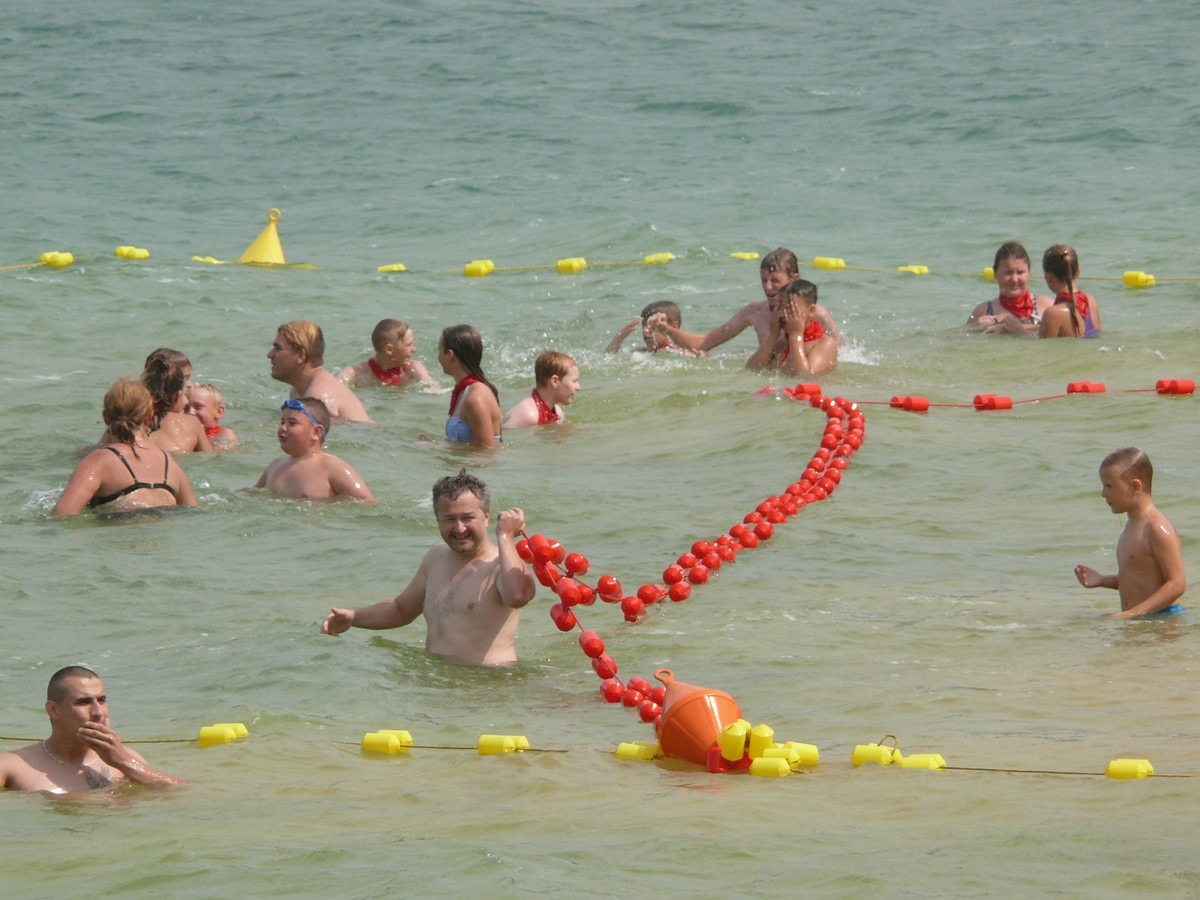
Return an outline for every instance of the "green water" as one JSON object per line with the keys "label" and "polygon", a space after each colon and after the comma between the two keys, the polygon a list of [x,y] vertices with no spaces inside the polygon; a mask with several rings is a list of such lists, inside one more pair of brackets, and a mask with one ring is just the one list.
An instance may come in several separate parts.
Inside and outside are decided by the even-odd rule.
{"label": "green water", "polygon": [[[1090,4],[1085,15],[1017,1],[987,8],[946,0],[916,11],[852,2],[833,10],[779,3],[540,4],[296,3],[219,13],[183,4],[93,4],[84,17],[13,14],[0,30],[0,266],[71,249],[76,266],[0,272],[5,364],[0,370],[0,545],[9,614],[0,649],[3,735],[44,737],[43,685],[59,665],[84,661],[106,678],[114,723],[127,738],[193,737],[202,724],[244,720],[252,738],[235,746],[150,745],[148,758],[196,785],[176,795],[74,800],[6,796],[0,823],[4,895],[38,897],[85,891],[103,896],[738,895],[1194,894],[1200,887],[1191,838],[1196,781],[850,768],[851,747],[894,733],[905,752],[941,752],[952,766],[1100,772],[1113,757],[1150,758],[1158,773],[1200,773],[1195,747],[1197,645],[1191,612],[1164,622],[1112,623],[1113,592],[1084,592],[1070,574],[1076,561],[1110,572],[1121,524],[1100,500],[1096,464],[1114,446],[1140,444],[1156,463],[1155,498],[1183,536],[1185,565],[1196,570],[1195,399],[1144,392],[1162,378],[1197,378],[1197,282],[1196,230],[1194,7],[1180,2]],[[612,606],[583,612],[628,677],[669,665],[681,679],[732,693],[750,720],[822,749],[818,770],[780,780],[708,775],[684,764],[616,761],[616,743],[653,736],[628,710],[608,706],[576,641],[552,628],[545,589],[523,614],[516,671],[478,673],[426,656],[422,628],[323,639],[317,626],[330,605],[369,603],[398,592],[436,537],[428,495],[433,480],[466,464],[490,483],[497,506],[521,505],[530,524],[633,586],[652,580],[696,539],[715,537],[797,478],[821,439],[823,413],[757,390],[772,380],[741,368],[753,345],[745,334],[705,361],[604,355],[611,333],[653,299],[678,301],[687,327],[710,328],[759,295],[756,264],[727,254],[783,245],[856,268],[811,274],[848,340],[826,391],[864,404],[868,437],[831,500],[811,507],[685,602],[629,627]],[[328,447],[363,473],[379,504],[311,506],[245,492],[273,457],[280,390],[264,358],[279,322],[304,316],[323,324],[331,368],[365,358],[373,323],[387,315],[410,321],[427,366],[443,326],[469,320],[486,335],[485,365],[507,409],[529,390],[534,357],[551,346],[579,360],[583,388],[562,430],[515,433],[488,459],[418,442],[445,422],[445,393],[363,391],[375,425],[335,427]],[[159,345],[179,346],[224,394],[243,446],[226,455],[183,459],[202,509],[130,523],[47,516],[82,447],[99,434],[102,391]],[[976,275],[1010,236],[1037,254],[1055,240],[1075,245],[1104,312],[1102,340],[1034,343],[961,334],[956,327],[995,290]],[[516,733],[562,753],[493,758],[452,750],[368,760],[354,746],[366,730],[408,727],[419,743],[472,745],[482,732]],[[192,254],[236,259],[274,208],[287,258],[318,269],[273,271],[195,263]],[[974,394],[1051,398],[1076,379],[1104,382],[1109,391],[975,413]],[[572,255],[594,264],[575,277],[535,268],[463,279],[467,260],[534,267]],[[885,405],[896,394],[964,405],[910,415]],[[1127,268],[1156,273],[1156,289],[1128,292],[1118,281]],[[602,266],[659,252],[676,254],[667,266]],[[118,243],[150,248],[143,264],[113,258]],[[930,266],[928,277],[896,274],[907,263]],[[380,276],[374,267],[397,261],[412,271]]]}

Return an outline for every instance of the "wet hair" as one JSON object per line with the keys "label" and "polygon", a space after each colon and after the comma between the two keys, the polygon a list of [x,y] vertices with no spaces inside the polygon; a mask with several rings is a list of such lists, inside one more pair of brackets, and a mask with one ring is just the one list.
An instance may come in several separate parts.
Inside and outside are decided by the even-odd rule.
{"label": "wet hair", "polygon": [[660,313],[664,314],[668,323],[676,327],[682,323],[680,307],[674,301],[659,300],[646,305],[641,312],[641,317],[644,324],[653,315]]}
{"label": "wet hair", "polygon": [[476,328],[467,324],[458,324],[444,329],[441,336],[441,346],[444,351],[453,353],[455,357],[466,369],[468,373],[479,379],[489,387],[499,401],[498,388],[487,379],[481,365],[483,350],[482,336]]}
{"label": "wet hair", "polygon": [[457,475],[443,477],[433,484],[432,497],[435,514],[437,513],[439,501],[442,497],[452,500],[464,493],[471,493],[478,499],[480,506],[485,514],[490,512],[490,493],[485,483],[478,478],[469,474],[464,467]]}
{"label": "wet hair", "polygon": [[790,281],[778,291],[781,296],[793,295],[800,298],[806,305],[811,307],[817,303],[818,291],[816,284],[801,278],[797,278]]}
{"label": "wet hair", "polygon": [[391,318],[385,318],[377,323],[372,333],[371,338],[373,348],[377,353],[381,351],[384,345],[390,341],[400,339],[410,330],[410,326],[402,320]]}
{"label": "wet hair", "polygon": [[152,356],[143,372],[141,380],[149,391],[153,401],[153,413],[149,430],[153,432],[159,428],[166,413],[171,411],[178,397],[185,389],[187,376],[182,365]]}
{"label": "wet hair", "polygon": [[797,256],[791,251],[781,247],[766,254],[760,264],[760,272],[765,273],[780,271],[790,275],[798,275],[799,271]]}
{"label": "wet hair", "polygon": [[1010,259],[1014,259],[1024,261],[1027,266],[1031,266],[1030,258],[1026,249],[1019,241],[1011,240],[1002,244],[997,250],[994,257],[993,266],[993,271],[999,268],[1001,262]]}
{"label": "wet hair", "polygon": [[309,396],[297,398],[304,406],[307,411],[316,419],[323,429],[321,440],[322,444],[329,432],[331,424],[331,416],[327,406],[323,400]]}
{"label": "wet hair", "polygon": [[137,458],[137,447],[134,440],[137,430],[148,426],[154,415],[155,404],[149,391],[141,381],[124,378],[114,382],[105,394],[103,404],[103,419],[111,436],[117,441],[130,444]]}
{"label": "wet hair", "polygon": [[296,349],[305,352],[307,365],[318,367],[323,365],[323,356],[325,348],[325,340],[321,328],[313,322],[306,320],[294,320],[283,324],[277,329],[280,336]]}
{"label": "wet hair", "polygon": [[571,367],[576,365],[575,360],[569,355],[556,351],[545,351],[535,360],[535,379],[537,386],[542,387],[548,384],[552,377],[557,376],[561,379],[567,376]]}
{"label": "wet hair", "polygon": [[1111,468],[1115,469],[1118,477],[1127,482],[1135,478],[1141,482],[1143,489],[1147,494],[1151,493],[1153,473],[1153,467],[1147,455],[1140,448],[1132,447],[1125,447],[1109,453],[1102,462],[1100,467],[1101,471]]}
{"label": "wet hair", "polygon": [[223,398],[218,388],[214,385],[210,383],[205,383],[201,384],[194,384],[192,388],[192,392],[201,391],[207,392],[212,398],[214,405],[218,406],[223,405]]}
{"label": "wet hair", "polygon": [[1066,290],[1070,298],[1070,315],[1073,335],[1080,336],[1080,319],[1075,308],[1074,299],[1076,291],[1075,283],[1079,275],[1079,263],[1077,254],[1073,248],[1065,244],[1054,244],[1044,252],[1042,263],[1043,272],[1051,275],[1066,286]]}
{"label": "wet hair", "polygon": [[47,700],[60,704],[65,697],[66,691],[65,681],[70,677],[100,678],[95,671],[80,665],[70,665],[59,670],[52,675],[47,685]]}

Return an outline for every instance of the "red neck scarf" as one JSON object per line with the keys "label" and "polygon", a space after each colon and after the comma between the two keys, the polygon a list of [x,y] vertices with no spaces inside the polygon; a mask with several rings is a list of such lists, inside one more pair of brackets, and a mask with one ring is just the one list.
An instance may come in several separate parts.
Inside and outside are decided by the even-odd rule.
{"label": "red neck scarf", "polygon": [[548,405],[541,396],[536,388],[534,388],[531,395],[534,401],[538,414],[538,425],[543,425],[557,423],[561,421],[561,417],[552,406]]}
{"label": "red neck scarf", "polygon": [[401,381],[401,368],[397,367],[385,370],[376,362],[374,358],[370,358],[368,362],[370,369],[380,382],[386,385],[393,386],[398,386]]}
{"label": "red neck scarf", "polygon": [[219,424],[211,426],[204,426],[204,430],[207,438],[212,439],[216,437],[223,429]]}
{"label": "red neck scarf", "polygon": [[454,386],[450,400],[449,415],[454,415],[455,410],[462,395],[469,386],[476,383],[482,383],[482,379],[473,375],[467,375]]}
{"label": "red neck scarf", "polygon": [[1031,319],[1034,313],[1035,305],[1033,295],[1027,290],[1021,297],[1011,300],[1001,295],[998,299],[1000,306],[1020,319]]}
{"label": "red neck scarf", "polygon": [[1074,305],[1080,316],[1086,318],[1090,309],[1089,296],[1077,290],[1072,298],[1069,292],[1064,291],[1056,296],[1055,303],[1066,303],[1074,301]]}

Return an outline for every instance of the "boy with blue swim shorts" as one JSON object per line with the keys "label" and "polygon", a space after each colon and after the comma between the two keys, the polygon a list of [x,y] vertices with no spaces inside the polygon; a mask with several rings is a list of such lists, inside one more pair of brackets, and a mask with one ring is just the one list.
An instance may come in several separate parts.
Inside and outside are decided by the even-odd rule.
{"label": "boy with blue swim shorts", "polygon": [[1117,543],[1118,572],[1114,575],[1101,575],[1095,570],[1083,565],[1075,566],[1076,579],[1086,588],[1104,587],[1119,590],[1122,608],[1113,618],[1132,618],[1180,611],[1176,602],[1186,591],[1186,581],[1179,538],[1172,525],[1154,505],[1151,496],[1152,466],[1146,454],[1138,448],[1128,447],[1111,452],[1102,462],[1099,471],[1102,487],[1101,494],[1115,514],[1128,514],[1128,521]]}

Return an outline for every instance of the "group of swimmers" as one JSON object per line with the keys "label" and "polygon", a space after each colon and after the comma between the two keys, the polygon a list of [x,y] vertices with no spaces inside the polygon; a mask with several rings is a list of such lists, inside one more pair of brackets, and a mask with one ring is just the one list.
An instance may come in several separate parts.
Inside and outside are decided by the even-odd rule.
{"label": "group of swimmers", "polygon": [[976,305],[965,325],[988,334],[1013,334],[1018,336],[1047,338],[1070,337],[1094,338],[1100,336],[1100,315],[1097,300],[1076,288],[1080,273],[1078,256],[1073,248],[1065,244],[1055,244],[1046,250],[1042,258],[1043,278],[1055,297],[1034,296],[1029,289],[1030,259],[1026,249],[1015,240],[1001,244],[994,257],[993,274],[999,289],[999,297]]}

